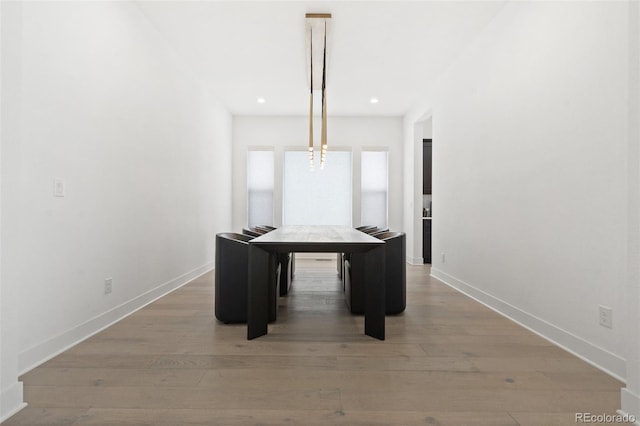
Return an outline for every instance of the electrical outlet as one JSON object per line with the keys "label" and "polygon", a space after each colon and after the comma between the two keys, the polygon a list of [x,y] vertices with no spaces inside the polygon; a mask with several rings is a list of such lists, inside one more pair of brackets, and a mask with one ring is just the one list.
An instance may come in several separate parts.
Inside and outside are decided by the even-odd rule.
{"label": "electrical outlet", "polygon": [[63,179],[59,178],[55,178],[54,181],[54,188],[53,195],[56,197],[64,197],[65,195],[65,183]]}
{"label": "electrical outlet", "polygon": [[599,322],[601,326],[609,328],[612,328],[613,324],[613,313],[612,308],[606,307],[601,305],[600,307],[599,305]]}
{"label": "electrical outlet", "polygon": [[104,294],[106,295],[111,293],[112,291],[112,278],[106,278],[104,281]]}
{"label": "electrical outlet", "polygon": [[445,263],[446,259],[445,253],[441,253],[441,259],[442,263]]}

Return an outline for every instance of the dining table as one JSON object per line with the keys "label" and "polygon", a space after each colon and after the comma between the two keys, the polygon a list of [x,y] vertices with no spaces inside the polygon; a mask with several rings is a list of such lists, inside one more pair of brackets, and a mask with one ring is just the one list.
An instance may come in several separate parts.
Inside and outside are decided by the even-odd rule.
{"label": "dining table", "polygon": [[274,253],[294,253],[299,252],[316,253],[363,253],[365,265],[363,282],[365,289],[364,333],[379,340],[385,340],[385,282],[384,241],[376,238],[349,226],[331,225],[287,225],[273,230],[249,241],[249,270],[247,320],[247,339],[250,340],[268,334],[269,300],[269,276],[272,262],[269,260]]}

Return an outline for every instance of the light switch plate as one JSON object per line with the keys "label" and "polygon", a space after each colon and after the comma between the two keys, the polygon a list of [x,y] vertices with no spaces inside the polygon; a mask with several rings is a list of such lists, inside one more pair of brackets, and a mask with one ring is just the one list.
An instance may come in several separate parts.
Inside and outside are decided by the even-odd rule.
{"label": "light switch plate", "polygon": [[54,188],[53,195],[57,197],[64,197],[65,195],[65,184],[63,179],[59,178],[55,178],[54,181]]}

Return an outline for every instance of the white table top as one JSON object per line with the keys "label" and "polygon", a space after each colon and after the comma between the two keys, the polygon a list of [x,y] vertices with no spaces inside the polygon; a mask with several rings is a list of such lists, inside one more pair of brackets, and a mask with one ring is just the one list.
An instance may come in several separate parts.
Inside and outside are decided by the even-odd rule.
{"label": "white table top", "polygon": [[255,238],[248,243],[265,247],[275,245],[289,249],[289,251],[307,251],[311,252],[316,251],[336,252],[347,251],[359,247],[366,249],[378,245],[384,244],[384,241],[348,226],[301,225],[297,226],[284,226]]}

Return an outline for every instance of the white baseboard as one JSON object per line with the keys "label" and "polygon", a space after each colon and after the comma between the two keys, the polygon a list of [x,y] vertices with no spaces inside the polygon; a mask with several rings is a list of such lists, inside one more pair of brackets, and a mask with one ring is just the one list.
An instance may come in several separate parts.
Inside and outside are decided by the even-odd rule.
{"label": "white baseboard", "polygon": [[419,257],[408,257],[407,260],[408,263],[412,265],[423,265],[424,263],[424,259]]}
{"label": "white baseboard", "polygon": [[625,383],[626,371],[626,360],[593,344],[542,319],[520,309],[442,271],[432,267],[431,276],[459,291],[551,342],[619,380]]}
{"label": "white baseboard", "polygon": [[22,352],[18,356],[18,369],[20,375],[25,373],[75,345],[101,331],[149,304],[186,284],[196,278],[212,270],[214,266],[213,261],[208,263],[160,285],[69,330],[51,338]]}
{"label": "white baseboard", "polygon": [[633,393],[626,388],[621,388],[621,409],[617,412],[624,416],[631,417],[632,415],[635,419],[634,425],[640,426],[640,396]]}
{"label": "white baseboard", "polygon": [[28,405],[23,402],[23,383],[16,381],[14,384],[2,390],[0,394],[0,423],[3,422],[15,414]]}

